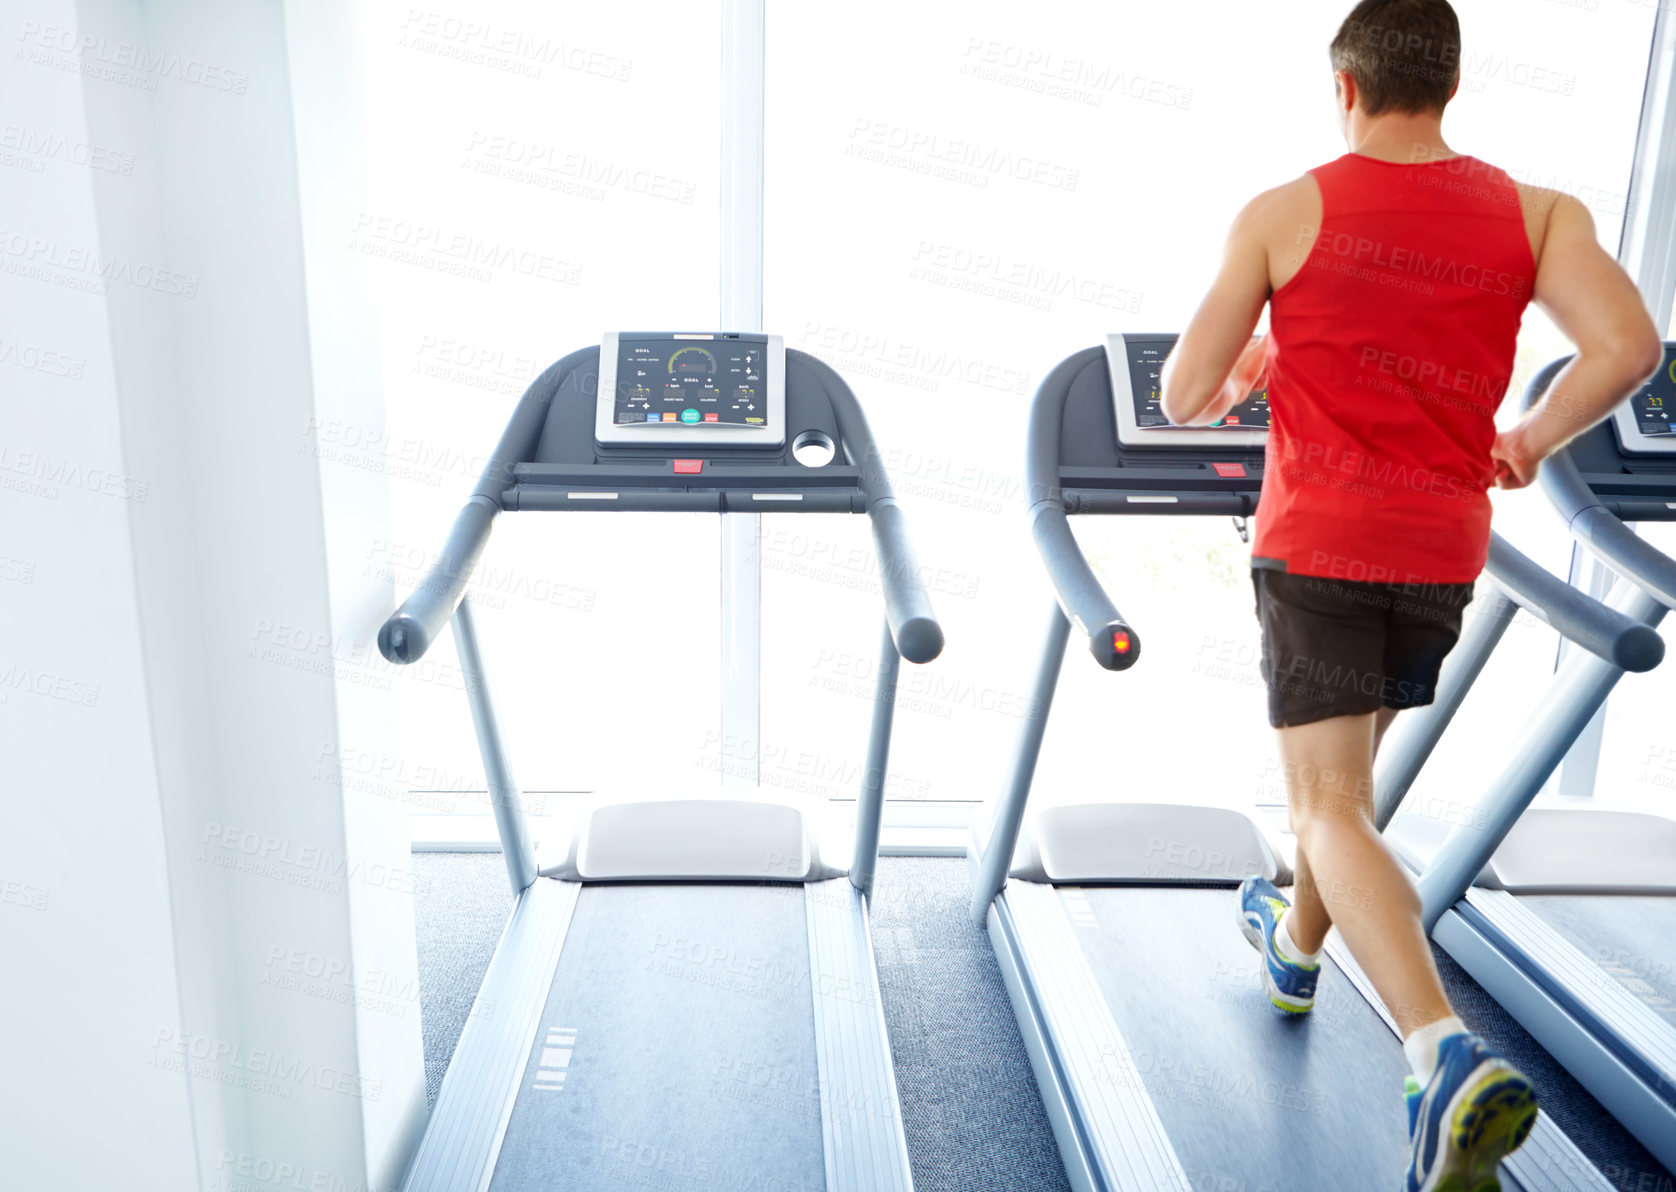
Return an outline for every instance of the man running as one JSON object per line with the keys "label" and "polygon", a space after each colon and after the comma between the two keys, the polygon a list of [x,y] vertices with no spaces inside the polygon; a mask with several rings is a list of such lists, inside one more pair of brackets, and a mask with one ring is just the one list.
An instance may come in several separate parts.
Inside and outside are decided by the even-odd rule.
{"label": "man running", "polygon": [[[1414,887],[1373,826],[1372,765],[1379,741],[1399,709],[1428,704],[1488,551],[1491,511],[1487,488],[1529,485],[1543,459],[1609,413],[1660,365],[1663,347],[1632,281],[1599,245],[1588,209],[1568,195],[1516,183],[1503,171],[1448,147],[1440,123],[1459,85],[1460,30],[1447,0],[1363,0],[1331,41],[1338,117],[1350,153],[1254,199],[1234,220],[1219,275],[1167,362],[1163,410],[1178,425],[1210,425],[1266,383],[1272,417],[1252,561],[1270,719],[1276,730],[1297,847],[1294,904],[1263,878],[1240,888],[1242,928],[1265,956],[1264,981],[1274,1005],[1297,1014],[1311,1009],[1325,934],[1334,925],[1396,1019],[1414,1075],[1409,1082],[1412,1192],[1488,1186],[1502,1157],[1522,1143],[1536,1117],[1536,1097],[1524,1075],[1455,1017],[1438,978]],[[1536,408],[1499,435],[1493,419],[1510,382],[1522,312],[1534,300],[1578,349]],[[1269,335],[1251,339],[1265,304],[1270,307]]]}

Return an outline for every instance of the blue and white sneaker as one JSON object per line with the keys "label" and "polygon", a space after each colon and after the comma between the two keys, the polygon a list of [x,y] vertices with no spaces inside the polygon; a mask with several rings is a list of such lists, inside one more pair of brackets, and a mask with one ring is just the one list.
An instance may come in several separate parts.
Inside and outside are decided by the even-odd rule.
{"label": "blue and white sneaker", "polygon": [[1463,1033],[1448,1037],[1440,1044],[1438,1066],[1423,1091],[1412,1076],[1408,1078],[1407,1104],[1413,1155],[1404,1186],[1407,1192],[1500,1192],[1499,1162],[1526,1141],[1538,1115],[1537,1097],[1528,1079],[1477,1035]]}
{"label": "blue and white sneaker", "polygon": [[1281,918],[1289,908],[1289,904],[1277,888],[1266,878],[1254,876],[1246,878],[1239,888],[1241,930],[1245,937],[1264,957],[1264,987],[1273,1005],[1288,1013],[1300,1014],[1308,1012],[1313,1006],[1320,966],[1298,964],[1281,956],[1274,944],[1275,930]]}

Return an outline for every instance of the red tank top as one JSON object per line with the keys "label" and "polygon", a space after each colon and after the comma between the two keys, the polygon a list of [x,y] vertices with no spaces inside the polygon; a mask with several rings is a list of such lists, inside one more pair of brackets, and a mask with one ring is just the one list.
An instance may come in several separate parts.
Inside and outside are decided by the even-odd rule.
{"label": "red tank top", "polygon": [[1303,268],[1272,295],[1267,377],[1271,419],[1252,566],[1362,582],[1471,582],[1484,567],[1489,541],[1494,415],[1509,386],[1522,314],[1531,297],[1536,272],[1515,184],[1503,171],[1467,156],[1423,164],[1391,163],[1351,154],[1312,171],[1322,195],[1323,219]]}

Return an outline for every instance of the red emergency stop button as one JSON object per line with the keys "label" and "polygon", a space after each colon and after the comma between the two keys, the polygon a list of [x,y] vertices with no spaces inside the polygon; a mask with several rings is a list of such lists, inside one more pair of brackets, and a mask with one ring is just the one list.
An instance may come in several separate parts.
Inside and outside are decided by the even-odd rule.
{"label": "red emergency stop button", "polygon": [[674,459],[673,464],[673,474],[698,474],[702,472],[703,461],[699,459]]}
{"label": "red emergency stop button", "polygon": [[1246,466],[1240,463],[1228,463],[1219,462],[1211,464],[1218,476],[1224,478],[1247,478]]}

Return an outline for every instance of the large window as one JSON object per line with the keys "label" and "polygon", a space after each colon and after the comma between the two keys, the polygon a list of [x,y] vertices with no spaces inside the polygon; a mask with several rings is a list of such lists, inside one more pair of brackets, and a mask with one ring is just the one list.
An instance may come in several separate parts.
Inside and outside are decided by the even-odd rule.
{"label": "large window", "polygon": [[[365,11],[371,203],[345,241],[378,271],[388,428],[382,440],[337,427],[323,446],[347,466],[382,467],[390,474],[394,534],[366,563],[392,575],[399,598],[419,582],[524,388],[552,361],[616,328],[707,327],[717,318],[719,22],[714,6],[662,6],[653,36],[635,6],[553,5],[497,0],[486,4],[373,4]],[[672,768],[690,780],[713,734],[718,673],[718,537],[714,516],[597,514],[502,517],[472,586],[484,651],[514,770],[538,815],[563,801],[546,793],[640,780]],[[460,800],[412,794],[416,810],[484,810],[484,782],[450,634],[418,666],[397,673],[407,752],[398,775],[367,759],[372,778],[395,789],[476,791]]]}
{"label": "large window", "polygon": [[[954,10],[857,0],[843,15],[776,0],[767,20],[766,327],[847,375],[868,410],[909,513],[950,646],[936,665],[902,671],[890,796],[967,802],[991,795],[1028,700],[1049,594],[1023,520],[1023,416],[1036,383],[1057,360],[1115,330],[1177,330],[1214,273],[1228,220],[1250,196],[1340,154],[1325,48],[1349,0],[1296,2],[1280,22],[1260,6],[1082,3],[1030,8],[985,1]],[[381,436],[353,427],[321,428],[321,451],[343,466],[384,468],[392,481],[394,533],[368,557],[404,594],[419,579],[524,386],[553,359],[610,328],[699,327],[717,319],[720,19],[713,5],[635,8],[517,3],[420,9],[379,0],[366,8],[371,202],[344,240],[378,274],[389,421]],[[473,590],[515,771],[538,813],[561,804],[540,794],[675,776],[683,785],[755,763],[766,787],[848,799],[858,787],[879,640],[879,592],[864,518],[763,518],[763,745],[744,758],[718,737],[718,534],[713,516],[503,517]],[[1100,518],[1077,523],[1086,550],[1146,642],[1146,665],[1113,677],[1071,651],[1042,765],[1042,793],[1268,801],[1279,795],[1262,708],[1244,545],[1228,520]],[[1463,86],[1445,128],[1454,146],[1584,199],[1612,248],[1623,216],[1653,7],[1484,1],[1465,7]],[[482,792],[483,781],[450,637],[420,667],[397,676],[409,746],[391,787]],[[1554,635],[1522,620],[1426,780],[1472,790],[1555,657]],[[1570,544],[1538,494],[1497,495],[1498,527],[1543,564],[1564,573]],[[1522,334],[1516,389],[1566,344],[1534,310]],[[421,809],[481,811],[480,794],[417,802]]]}
{"label": "large window", "polygon": [[[1023,520],[1023,416],[1035,384],[1060,358],[1117,330],[1179,330],[1209,284],[1230,218],[1251,195],[1341,154],[1325,50],[1348,2],[1289,4],[1283,21],[1262,7],[1235,3],[912,6],[857,0],[840,20],[807,5],[771,3],[768,16],[767,324],[848,375],[870,413],[912,517],[950,643],[943,658],[905,685],[893,762],[900,797],[966,800],[992,795],[1026,701],[1049,596]],[[1103,673],[1075,648],[1067,662],[1040,771],[1044,797],[1120,792],[1132,798],[1248,800],[1279,795],[1255,668],[1257,644],[1243,545],[1226,519],[1080,519],[1078,536],[1146,643],[1147,662],[1124,676]],[[1500,1],[1465,6],[1463,86],[1445,128],[1453,144],[1528,181],[1577,193],[1593,209],[1603,243],[1615,249],[1633,151],[1653,9],[1634,5],[1579,7]],[[834,723],[860,748],[874,646],[874,599],[859,594],[853,548],[866,538],[845,525],[810,531],[767,529],[765,599],[796,595],[819,635],[772,630],[765,656],[765,740],[780,743],[791,766],[830,750]],[[1522,622],[1432,772],[1457,792],[1485,777],[1509,722],[1554,663],[1553,634]],[[1498,500],[1498,525],[1540,561],[1563,572],[1570,544],[1536,493]],[[1517,387],[1565,344],[1537,311],[1522,338]]]}

